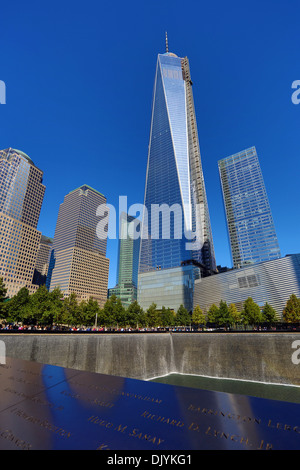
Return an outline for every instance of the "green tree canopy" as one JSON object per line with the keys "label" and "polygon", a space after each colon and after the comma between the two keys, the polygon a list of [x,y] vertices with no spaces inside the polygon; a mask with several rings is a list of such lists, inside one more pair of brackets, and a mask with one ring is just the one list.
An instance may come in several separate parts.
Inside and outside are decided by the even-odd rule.
{"label": "green tree canopy", "polygon": [[0,278],[0,318],[4,317],[5,315],[5,302],[7,299],[7,290],[2,278]]}
{"label": "green tree canopy", "polygon": [[181,304],[177,311],[176,316],[176,325],[179,326],[186,326],[191,324],[191,317],[189,313],[186,308],[182,305]]}
{"label": "green tree canopy", "polygon": [[229,314],[232,320],[233,325],[234,324],[238,324],[242,322],[242,319],[241,312],[238,311],[236,305],[233,303],[231,303],[228,308],[229,308]]}
{"label": "green tree canopy", "polygon": [[233,320],[230,315],[230,311],[226,302],[222,300],[221,299],[219,306],[217,317],[217,322],[219,326],[228,326],[233,323]]}
{"label": "green tree canopy", "polygon": [[283,318],[285,322],[291,323],[295,323],[300,322],[300,299],[294,294],[292,294],[288,300],[285,307],[283,311]]}
{"label": "green tree canopy", "polygon": [[160,314],[160,322],[161,326],[166,327],[171,327],[175,325],[176,316],[175,315],[174,311],[169,308],[167,308],[163,306],[161,311]]}
{"label": "green tree canopy", "polygon": [[271,324],[277,321],[277,317],[275,309],[269,304],[266,302],[263,308],[262,313],[262,321],[267,323]]}
{"label": "green tree canopy", "polygon": [[192,316],[192,323],[198,326],[201,325],[205,325],[206,323],[206,317],[203,312],[199,305],[196,305],[193,311]]}
{"label": "green tree canopy", "polygon": [[49,293],[45,285],[42,285],[30,296],[29,301],[29,307],[24,317],[23,318],[23,322],[27,324],[34,324],[47,325],[52,324],[53,320],[51,313],[51,302],[50,298]]}
{"label": "green tree canopy", "polygon": [[207,322],[210,323],[217,323],[218,321],[219,310],[217,306],[214,304],[212,304],[207,313]]}
{"label": "green tree canopy", "polygon": [[262,322],[262,314],[259,306],[254,301],[250,296],[244,303],[242,314],[244,324],[248,324],[253,325],[258,324]]}
{"label": "green tree canopy", "polygon": [[106,302],[103,309],[103,321],[106,326],[115,327],[125,326],[126,321],[125,316],[125,309],[120,299],[114,293]]}
{"label": "green tree canopy", "polygon": [[79,307],[76,294],[73,291],[69,296],[65,298],[63,302],[62,315],[62,320],[63,324],[70,326],[75,326],[80,324],[80,314]]}
{"label": "green tree canopy", "polygon": [[150,327],[155,327],[159,326],[160,321],[160,317],[159,313],[157,309],[157,305],[154,303],[152,303],[149,307],[146,312],[146,324]]}
{"label": "green tree canopy", "polygon": [[62,324],[63,314],[63,296],[62,292],[59,287],[55,287],[50,293],[49,291],[49,301],[51,306],[49,314],[49,320],[51,319],[53,323],[57,324],[58,325]]}
{"label": "green tree canopy", "polygon": [[100,312],[100,308],[98,303],[95,299],[91,298],[90,297],[88,301],[85,300],[80,302],[79,307],[80,323],[79,321],[79,325],[92,326],[96,324],[96,317],[98,321],[98,316]]}
{"label": "green tree canopy", "polygon": [[30,296],[29,291],[25,286],[19,290],[17,294],[12,297],[7,303],[5,307],[6,317],[7,322],[21,322],[29,316],[30,312]]}
{"label": "green tree canopy", "polygon": [[130,304],[126,310],[126,324],[127,324],[132,328],[145,325],[145,315],[143,310],[136,300]]}

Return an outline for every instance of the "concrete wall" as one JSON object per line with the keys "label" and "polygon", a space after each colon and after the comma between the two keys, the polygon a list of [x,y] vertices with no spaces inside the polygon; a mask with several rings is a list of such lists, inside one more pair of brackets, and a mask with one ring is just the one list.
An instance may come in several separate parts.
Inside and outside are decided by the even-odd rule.
{"label": "concrete wall", "polygon": [[299,351],[298,357],[300,358],[300,342],[296,349],[292,347],[294,341],[300,341],[300,333],[237,333],[171,334],[151,334],[125,334],[77,335],[1,334],[0,339],[5,342],[7,356],[70,368],[139,379],[147,379],[167,374],[172,372],[285,384],[300,385],[300,364],[294,364],[291,356]]}

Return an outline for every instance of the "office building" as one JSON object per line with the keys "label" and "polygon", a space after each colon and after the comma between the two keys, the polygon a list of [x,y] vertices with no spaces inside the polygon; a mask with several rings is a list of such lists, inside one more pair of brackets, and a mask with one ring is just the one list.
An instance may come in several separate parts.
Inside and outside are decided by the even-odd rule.
{"label": "office building", "polygon": [[27,287],[30,292],[34,292],[38,286],[33,285],[33,277],[41,234],[37,229],[38,222],[45,191],[45,187],[43,183],[43,173],[24,152],[10,148],[0,151],[0,275],[3,279],[10,298],[14,295],[23,287]]}
{"label": "office building", "polygon": [[167,307],[176,312],[182,304],[190,313],[193,309],[193,300],[195,281],[200,278],[200,269],[191,269],[191,265],[183,265],[175,268],[167,268],[162,270],[152,271],[143,274],[142,279],[142,283],[139,283],[138,294],[138,301],[145,311],[154,303],[159,311],[163,307]]}
{"label": "office building", "polygon": [[34,272],[33,283],[36,285],[45,285],[47,277],[49,265],[51,251],[53,243],[53,239],[42,235],[40,241],[36,259],[35,267]]}
{"label": "office building", "polygon": [[195,281],[194,306],[199,305],[203,311],[207,313],[212,304],[219,305],[221,300],[227,302],[228,305],[235,304],[238,310],[241,311],[245,300],[250,297],[262,308],[267,301],[275,310],[279,318],[282,318],[283,310],[290,295],[294,294],[300,298],[300,254],[295,254],[284,257],[256,264],[242,268],[232,270],[205,278],[199,279]]}
{"label": "office building", "polygon": [[97,226],[100,221],[97,212],[98,207],[106,204],[106,198],[99,192],[87,185],[82,185],[65,196],[64,201],[60,206],[54,237],[46,285],[51,292],[56,286],[60,288],[65,296],[75,293],[79,301],[92,298],[98,301],[102,307],[107,299],[109,261],[106,257],[106,249],[107,239],[97,237]]}
{"label": "office building", "polygon": [[280,258],[280,251],[270,207],[264,182],[255,146],[248,149],[221,160],[218,163],[227,223],[229,236],[233,267],[236,268],[263,262],[264,261]]}
{"label": "office building", "polygon": [[[191,280],[194,276],[194,272],[204,268],[207,274],[215,271],[216,267],[214,251],[206,193],[202,168],[189,64],[187,57],[183,58],[169,52],[167,43],[166,53],[158,55],[155,76],[148,158],[146,177],[144,205],[146,209],[144,213],[139,266],[139,296],[144,289],[149,288],[148,282],[144,281],[146,273],[177,267],[180,278],[182,263],[190,262]],[[168,289],[168,276],[165,276],[165,288]]]}
{"label": "office building", "polygon": [[125,213],[121,213],[120,217],[120,221],[118,257],[117,278],[116,287],[109,289],[109,296],[114,295],[121,299],[122,303],[125,307],[129,306],[133,301],[137,300],[138,269],[140,242],[140,237],[134,237],[135,233],[139,231],[140,221],[134,217],[130,216]]}

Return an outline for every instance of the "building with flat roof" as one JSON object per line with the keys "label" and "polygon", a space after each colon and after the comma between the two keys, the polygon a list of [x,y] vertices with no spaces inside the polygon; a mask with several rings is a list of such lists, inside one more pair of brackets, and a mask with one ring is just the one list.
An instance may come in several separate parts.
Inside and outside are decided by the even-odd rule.
{"label": "building with flat roof", "polygon": [[218,163],[227,223],[233,267],[236,268],[251,265],[278,258],[281,256],[273,219],[267,194],[255,146],[243,151],[221,160]]}
{"label": "building with flat roof", "polygon": [[74,292],[79,300],[87,300],[91,297],[99,302],[102,307],[107,299],[109,261],[106,257],[106,250],[107,238],[98,238],[97,233],[97,228],[100,218],[97,214],[98,207],[106,204],[106,198],[99,192],[87,185],[82,185],[65,196],[64,201],[60,206],[57,220],[46,285],[51,292],[55,287],[59,287],[65,297]]}

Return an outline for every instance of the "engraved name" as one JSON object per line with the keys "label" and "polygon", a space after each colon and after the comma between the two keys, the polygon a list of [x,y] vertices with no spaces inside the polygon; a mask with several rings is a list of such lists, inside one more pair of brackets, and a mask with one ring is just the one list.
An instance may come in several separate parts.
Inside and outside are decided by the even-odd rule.
{"label": "engraved name", "polygon": [[77,381],[73,379],[69,383],[93,390],[100,391],[128,398],[131,398],[139,400],[146,401],[154,403],[161,404],[163,400],[158,398],[143,395],[137,394],[133,392],[124,392],[124,391],[113,388],[112,388],[91,384],[87,386],[86,384]]}
{"label": "engraved name", "polygon": [[11,442],[16,446],[22,449],[23,450],[30,450],[32,447],[32,445],[22,439],[21,439],[14,435],[12,431],[10,430],[2,430],[4,431],[0,431],[0,437],[7,440]]}
{"label": "engraved name", "polygon": [[207,415],[214,416],[222,417],[233,420],[256,424],[256,425],[260,425],[279,430],[286,431],[294,432],[300,435],[300,425],[292,425],[284,423],[277,422],[270,419],[266,421],[259,418],[229,413],[225,413],[220,410],[215,410],[207,408],[196,407],[193,405],[189,405],[188,410]]}
{"label": "engraved name", "polygon": [[184,422],[174,419],[175,418],[166,417],[159,415],[153,414],[147,411],[144,411],[141,415],[141,417],[143,417],[147,419],[161,423],[168,424],[172,426],[181,427],[185,426],[184,425]]}
{"label": "engraved name", "polygon": [[16,409],[16,408],[11,410],[11,413],[13,413],[26,421],[36,424],[62,437],[66,438],[70,438],[72,434],[68,431],[64,429],[54,425],[47,421],[46,419],[42,420],[31,415],[29,415],[21,409]]}
{"label": "engraved name", "polygon": [[60,393],[64,395],[72,398],[85,400],[92,404],[102,407],[106,407],[111,408],[115,405],[113,403],[102,401],[98,399],[94,398],[90,398],[82,396],[79,394],[73,394],[65,390],[64,390]]}
{"label": "engraved name", "polygon": [[115,424],[98,416],[91,415],[88,419],[88,421],[94,424],[116,432],[119,432],[125,434],[129,437],[149,442],[158,446],[165,440],[161,438],[148,433],[137,428],[129,429],[127,425],[121,424]]}

